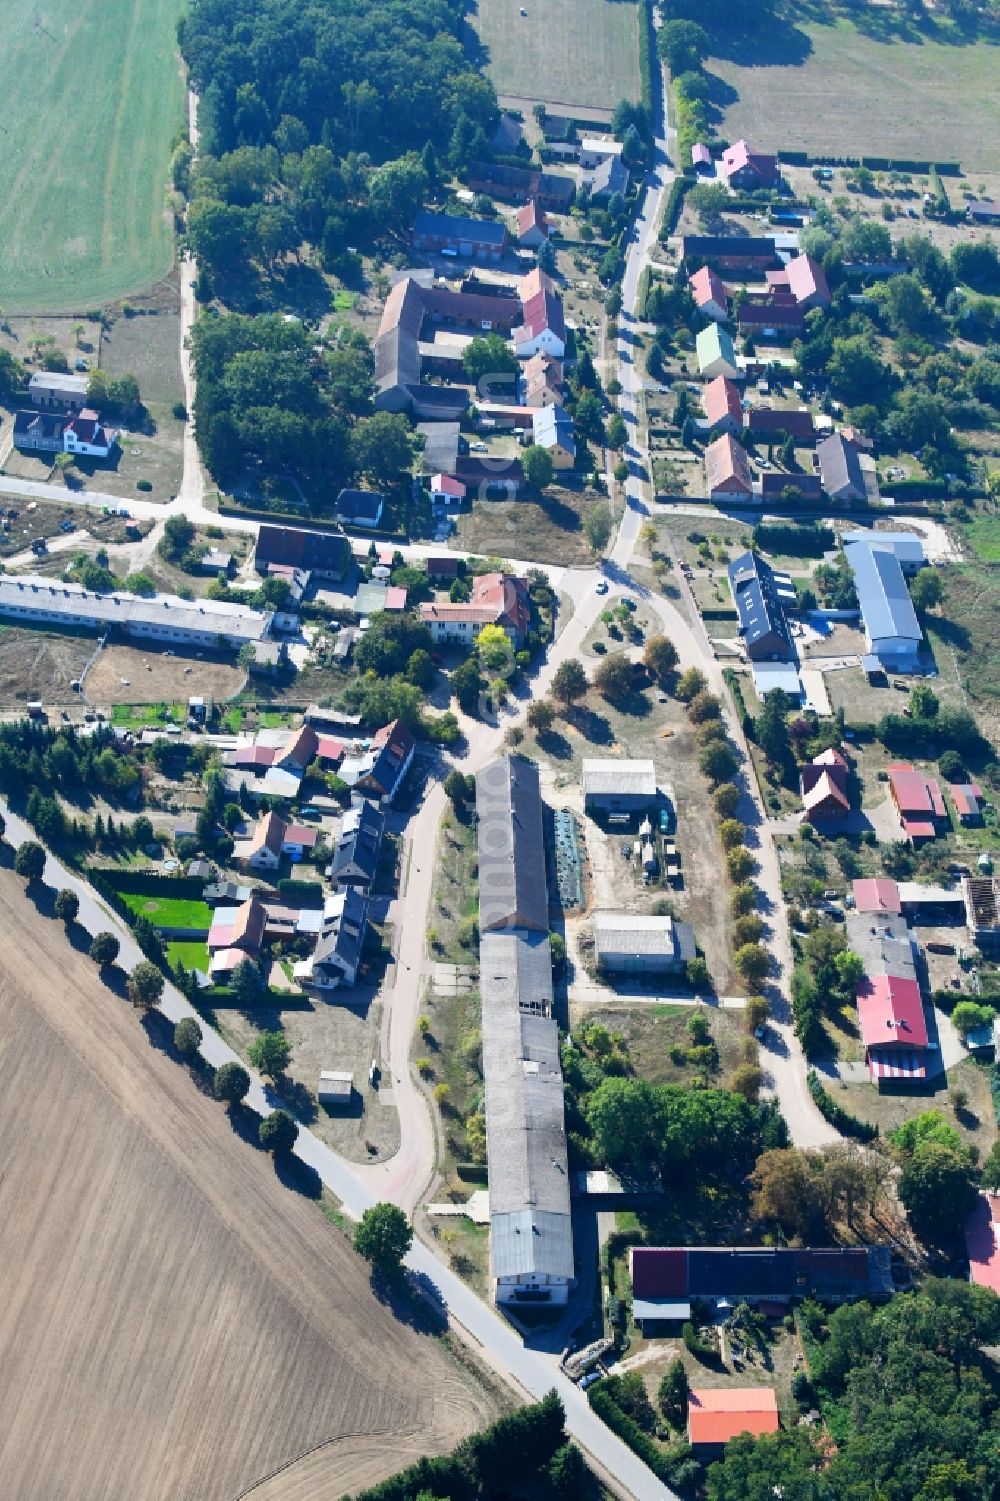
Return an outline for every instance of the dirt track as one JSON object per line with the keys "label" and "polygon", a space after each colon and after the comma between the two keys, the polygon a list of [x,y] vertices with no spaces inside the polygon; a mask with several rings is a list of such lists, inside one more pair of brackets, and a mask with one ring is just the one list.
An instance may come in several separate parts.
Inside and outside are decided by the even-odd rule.
{"label": "dirt track", "polygon": [[491,1416],[490,1403],[435,1341],[402,1325],[372,1296],[364,1267],[312,1203],[278,1181],[270,1160],[236,1136],[221,1106],[200,1093],[184,1068],[151,1043],[135,1013],[101,984],[90,962],[72,951],[58,924],[40,916],[5,863],[0,872],[0,1127],[7,1148],[0,1186],[0,1254],[7,1291],[0,1315],[0,1469],[3,1493],[20,1501],[189,1501],[232,1501],[249,1493],[258,1501],[318,1501],[372,1483],[415,1456],[445,1449]]}

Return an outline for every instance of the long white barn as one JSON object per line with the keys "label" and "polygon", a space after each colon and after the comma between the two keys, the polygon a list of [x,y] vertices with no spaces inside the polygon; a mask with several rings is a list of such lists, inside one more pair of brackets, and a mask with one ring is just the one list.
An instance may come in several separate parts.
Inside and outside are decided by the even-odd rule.
{"label": "long white barn", "polygon": [[153,641],[212,648],[222,643],[237,649],[246,643],[257,644],[268,638],[273,614],[220,600],[186,600],[174,595],[160,594],[145,598],[122,592],[97,593],[75,584],[35,575],[0,576],[0,617],[30,626],[53,625],[97,630],[116,629],[125,634]]}

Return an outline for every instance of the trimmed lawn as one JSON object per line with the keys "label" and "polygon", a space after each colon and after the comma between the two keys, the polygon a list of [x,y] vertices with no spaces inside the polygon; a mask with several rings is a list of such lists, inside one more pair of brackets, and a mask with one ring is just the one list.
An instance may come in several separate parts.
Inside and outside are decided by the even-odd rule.
{"label": "trimmed lawn", "polygon": [[5,150],[0,155],[0,243],[4,248],[3,304],[8,312],[82,311],[144,289],[168,272],[174,256],[172,222],[166,206],[170,144],[183,119],[184,91],[175,35],[182,0],[74,0],[73,5],[17,5],[4,8],[5,86],[0,111]]}
{"label": "trimmed lawn", "polygon": [[197,900],[187,900],[170,897],[152,897],[142,893],[119,892],[120,898],[135,915],[145,917],[157,927],[170,927],[208,930],[211,926],[213,913],[208,904]]}
{"label": "trimmed lawn", "polygon": [[209,957],[207,946],[203,943],[191,941],[175,941],[168,942],[166,947],[168,961],[172,966],[180,963],[189,969],[197,969],[207,974],[209,970]]}

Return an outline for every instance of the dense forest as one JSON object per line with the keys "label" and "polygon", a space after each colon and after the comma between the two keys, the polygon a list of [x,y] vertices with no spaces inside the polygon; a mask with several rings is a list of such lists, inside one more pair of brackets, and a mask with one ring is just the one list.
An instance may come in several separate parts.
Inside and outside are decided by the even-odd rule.
{"label": "dense forest", "polygon": [[487,127],[495,120],[496,102],[492,86],[469,64],[460,39],[467,7],[463,0],[195,0],[180,27],[181,47],[201,102],[202,146],[209,155],[221,155],[241,145],[276,145],[283,154],[321,143],[339,156],[358,149],[382,160],[430,142],[444,148],[462,112],[476,125]]}
{"label": "dense forest", "polygon": [[204,269],[213,277],[227,277],[251,260],[266,269],[306,241],[319,247],[326,270],[350,272],[352,249],[387,231],[404,231],[435,184],[439,156],[457,164],[488,153],[487,137],[498,117],[495,90],[467,58],[461,39],[465,6],[460,0],[374,0],[370,3],[321,0],[196,0],[180,27],[181,47],[199,98],[201,160],[189,181],[190,148],[182,147],[173,167],[176,185],[193,193],[187,236]]}

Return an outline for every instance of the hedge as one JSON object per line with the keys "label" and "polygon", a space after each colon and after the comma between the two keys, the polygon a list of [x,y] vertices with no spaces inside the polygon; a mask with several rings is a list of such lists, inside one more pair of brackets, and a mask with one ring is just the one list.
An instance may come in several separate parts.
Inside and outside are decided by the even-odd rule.
{"label": "hedge", "polygon": [[652,0],[642,0],[640,27],[640,43],[639,54],[642,102],[652,123],[654,113],[653,90],[653,57],[655,48],[653,26]]}
{"label": "hedge", "polygon": [[88,872],[88,878],[92,880],[99,879],[106,885],[118,892],[139,895],[170,897],[180,900],[198,900],[202,898],[205,883],[202,879],[193,877],[178,877],[140,870],[112,867],[108,868],[91,868]]}
{"label": "hedge", "polygon": [[697,178],[680,173],[674,179],[669,192],[659,235],[661,242],[674,232],[679,219],[685,195],[696,184]]}
{"label": "hedge", "polygon": [[800,525],[778,525],[771,523],[759,523],[754,527],[753,542],[765,551],[803,557],[821,557],[836,544],[836,535],[831,527],[812,524]]}
{"label": "hedge", "polygon": [[319,907],[323,905],[323,887],[322,882],[295,878],[285,878],[277,881],[277,889],[282,898],[297,902],[304,906],[312,906]]}
{"label": "hedge", "polygon": [[909,496],[922,496],[930,498],[947,497],[950,492],[948,482],[944,480],[923,480],[914,479],[895,482],[887,482],[886,488],[894,498]]}
{"label": "hedge", "polygon": [[863,1142],[870,1142],[879,1136],[879,1128],[857,1118],[838,1104],[823,1086],[815,1070],[810,1069],[807,1074],[807,1083],[813,1099],[821,1113],[841,1134],[853,1137]]}
{"label": "hedge", "polygon": [[943,176],[962,176],[961,164],[950,162],[937,162],[872,156],[852,157],[813,155],[803,151],[789,150],[778,150],[778,161],[784,165],[801,166],[818,165],[851,168],[865,167],[873,171],[890,171],[929,174],[933,168]]}
{"label": "hedge", "polygon": [[613,1394],[615,1377],[606,1382],[593,1384],[587,1391],[588,1402],[594,1411],[611,1431],[617,1435],[649,1468],[661,1482],[667,1483],[671,1466],[652,1439],[641,1429],[635,1421],[618,1406]]}

